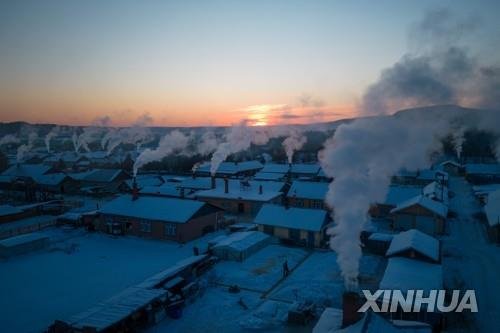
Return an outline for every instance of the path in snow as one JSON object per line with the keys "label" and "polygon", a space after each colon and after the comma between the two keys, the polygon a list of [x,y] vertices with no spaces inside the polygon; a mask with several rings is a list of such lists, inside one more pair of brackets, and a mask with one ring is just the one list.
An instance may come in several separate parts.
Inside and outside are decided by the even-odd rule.
{"label": "path in snow", "polygon": [[[462,178],[452,177],[450,181],[450,188],[455,194],[450,203],[450,210],[457,212],[457,218],[450,221],[450,237],[443,238],[443,265],[445,273],[445,279],[455,280],[455,287],[463,282],[465,289],[475,289],[479,312],[475,316],[475,327],[481,332],[494,332],[498,330],[498,317],[500,313],[500,291],[497,286],[500,279],[500,249],[497,245],[490,243],[487,237],[485,227],[481,222],[474,218],[472,214],[483,211],[473,196],[471,185]],[[449,282],[447,287],[453,287]]]}

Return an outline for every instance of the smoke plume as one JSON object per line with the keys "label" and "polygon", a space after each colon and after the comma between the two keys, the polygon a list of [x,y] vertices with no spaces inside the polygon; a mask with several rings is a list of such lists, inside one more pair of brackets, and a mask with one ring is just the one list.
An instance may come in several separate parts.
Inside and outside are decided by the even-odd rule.
{"label": "smoke plume", "polygon": [[292,163],[293,162],[293,158],[294,152],[302,148],[307,141],[307,139],[300,131],[296,129],[292,129],[291,132],[290,136],[289,136],[283,141],[283,145],[288,159],[288,163]]}
{"label": "smoke plume", "polygon": [[16,162],[19,163],[23,162],[26,154],[34,147],[34,144],[39,135],[33,130],[31,130],[28,136],[28,140],[27,144],[24,144],[18,147],[16,157]]}
{"label": "smoke plume", "polygon": [[134,178],[137,174],[139,168],[146,164],[154,161],[158,161],[172,153],[183,149],[186,147],[189,141],[189,137],[178,130],[174,130],[163,137],[160,141],[156,149],[145,149],[137,158],[134,164],[133,170]]}
{"label": "smoke plume", "polygon": [[54,126],[50,131],[45,137],[44,141],[46,146],[47,152],[50,153],[50,142],[52,138],[56,136],[59,132],[60,130],[59,126]]}
{"label": "smoke plume", "polygon": [[456,104],[491,109],[499,109],[500,93],[500,68],[495,65],[486,65],[480,64],[479,59],[471,54],[463,44],[464,39],[476,29],[478,21],[472,18],[462,19],[456,19],[449,10],[443,9],[429,11],[423,19],[414,26],[410,34],[410,42],[414,48],[407,53],[394,65],[382,71],[378,81],[369,86],[362,99],[361,108],[362,113],[371,115],[392,113],[403,108],[445,104]]}
{"label": "smoke plume", "polygon": [[4,136],[0,139],[0,146],[3,145],[13,143],[18,143],[20,142],[19,138],[12,134],[8,134]]}
{"label": "smoke plume", "polygon": [[359,239],[371,204],[383,201],[387,193],[391,177],[401,169],[415,170],[429,166],[431,153],[442,148],[439,138],[447,136],[458,115],[448,112],[429,112],[424,109],[412,113],[383,116],[404,108],[439,104],[458,103],[498,109],[498,94],[492,87],[498,87],[499,78],[496,70],[487,71],[490,76],[485,75],[485,68],[493,68],[479,65],[477,60],[458,44],[464,34],[474,26],[470,20],[458,21],[446,10],[430,11],[411,33],[417,49],[406,54],[395,64],[382,72],[379,80],[368,88],[362,99],[362,113],[376,117],[360,119],[348,124],[342,124],[337,128],[333,137],[325,143],[325,148],[319,159],[326,174],[335,179],[329,186],[326,202],[333,210],[334,227],[329,229],[331,248],[337,252],[337,259],[347,288],[355,287],[357,283],[361,253]]}

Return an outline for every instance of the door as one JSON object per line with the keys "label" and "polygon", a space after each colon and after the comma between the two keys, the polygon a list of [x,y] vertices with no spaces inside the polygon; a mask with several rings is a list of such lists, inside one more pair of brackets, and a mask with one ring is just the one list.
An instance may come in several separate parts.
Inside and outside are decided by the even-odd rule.
{"label": "door", "polygon": [[308,239],[307,244],[309,248],[313,248],[315,246],[314,242],[315,238],[314,232],[310,231],[308,233]]}
{"label": "door", "polygon": [[244,207],[244,203],[240,203],[242,202],[238,203],[238,213],[244,213],[245,211]]}

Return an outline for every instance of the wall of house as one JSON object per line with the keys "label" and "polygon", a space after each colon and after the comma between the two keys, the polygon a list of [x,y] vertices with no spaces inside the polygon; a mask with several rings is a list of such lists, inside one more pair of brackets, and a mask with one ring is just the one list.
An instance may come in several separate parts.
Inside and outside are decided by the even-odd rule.
{"label": "wall of house", "polygon": [[[264,202],[232,199],[206,198],[199,198],[199,199],[212,205],[216,207],[220,208],[229,213],[237,215],[242,215],[254,217],[257,215]],[[281,196],[267,202],[277,204],[281,203]],[[243,206],[243,213],[239,212],[240,202]]]}
{"label": "wall of house", "polygon": [[322,209],[326,209],[326,204],[325,206],[324,200],[317,200],[306,198],[301,198],[290,196],[292,197],[288,197],[289,202],[290,206],[294,207],[303,208]]}
{"label": "wall of house", "polygon": [[[284,240],[293,240],[291,236],[291,233],[289,228],[277,227],[273,226],[273,232],[271,235]],[[322,232],[314,232],[314,246],[316,247],[320,247],[322,243],[323,239]],[[306,244],[310,236],[308,236],[309,232],[305,230],[300,230],[299,233],[300,240],[306,240]],[[258,225],[258,230],[265,233],[265,226],[263,225]]]}
{"label": "wall of house", "polygon": [[[172,240],[182,243],[187,242],[200,237],[208,230],[216,230],[218,221],[222,212],[214,212],[212,213],[192,219],[185,223],[171,223],[163,221],[156,221],[116,216],[102,216],[98,219],[96,229],[102,232],[108,232],[107,222],[110,221],[116,222],[122,224],[123,233],[140,237],[164,240]],[[168,228],[168,224],[175,226],[176,231],[175,235],[169,235],[165,233]],[[150,231],[144,231],[142,228],[142,223],[150,223]]]}
{"label": "wall of house", "polygon": [[397,230],[404,231],[412,229],[416,229],[430,235],[436,235],[443,234],[445,230],[445,221],[441,218],[437,217],[420,215],[410,214],[402,212],[397,212],[399,213],[393,215],[394,224],[394,228]]}

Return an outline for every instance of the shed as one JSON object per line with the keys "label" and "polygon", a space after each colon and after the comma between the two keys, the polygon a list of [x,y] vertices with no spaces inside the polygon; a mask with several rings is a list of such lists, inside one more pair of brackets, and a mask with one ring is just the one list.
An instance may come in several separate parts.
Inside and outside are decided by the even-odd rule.
{"label": "shed", "polygon": [[223,260],[244,261],[253,254],[270,243],[271,237],[259,231],[247,231],[245,232],[235,232],[218,241],[212,248],[214,255]]}
{"label": "shed", "polygon": [[42,234],[36,233],[32,233],[30,234],[26,234],[13,237],[2,240],[0,240],[0,257],[6,258],[27,253],[38,250],[42,249],[48,246],[49,242],[49,237]]}

